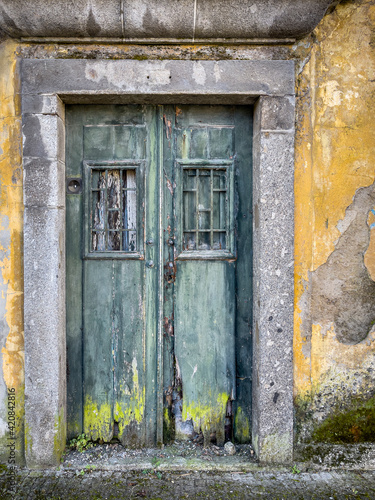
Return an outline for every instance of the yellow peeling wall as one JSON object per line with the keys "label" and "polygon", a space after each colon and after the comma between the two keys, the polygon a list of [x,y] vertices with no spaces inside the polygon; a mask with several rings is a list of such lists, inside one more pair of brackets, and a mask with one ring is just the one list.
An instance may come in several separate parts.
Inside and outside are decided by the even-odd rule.
{"label": "yellow peeling wall", "polygon": [[307,437],[313,426],[312,421],[321,422],[328,416],[347,409],[354,401],[369,400],[374,393],[374,378],[375,336],[372,331],[375,318],[375,213],[374,194],[375,168],[375,6],[373,1],[343,1],[333,13],[326,16],[311,36],[297,44],[294,49],[299,58],[297,81],[298,106],[296,143],[295,210],[295,309],[294,375],[296,404],[307,412],[296,414],[303,419],[310,412],[310,421],[300,425],[301,437]]}
{"label": "yellow peeling wall", "polygon": [[[0,387],[0,444],[4,439],[8,425],[13,423],[13,409],[15,413],[17,428],[17,449],[20,461],[22,454],[22,427],[23,405],[24,367],[23,329],[23,282],[22,239],[23,209],[21,151],[21,128],[20,105],[18,82],[18,72],[15,54],[16,45],[11,42],[2,42],[0,46],[0,320],[1,364]],[[14,400],[11,396],[16,393],[15,409],[12,404]],[[9,446],[5,453],[9,456]],[[1,451],[3,455],[4,450],[3,445]]]}

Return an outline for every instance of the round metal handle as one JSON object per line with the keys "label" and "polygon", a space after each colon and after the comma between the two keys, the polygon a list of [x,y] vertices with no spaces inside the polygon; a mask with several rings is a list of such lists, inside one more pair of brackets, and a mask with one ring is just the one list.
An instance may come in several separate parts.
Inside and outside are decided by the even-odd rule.
{"label": "round metal handle", "polygon": [[154,262],[151,260],[150,260],[146,262],[146,266],[147,268],[151,268],[154,267]]}

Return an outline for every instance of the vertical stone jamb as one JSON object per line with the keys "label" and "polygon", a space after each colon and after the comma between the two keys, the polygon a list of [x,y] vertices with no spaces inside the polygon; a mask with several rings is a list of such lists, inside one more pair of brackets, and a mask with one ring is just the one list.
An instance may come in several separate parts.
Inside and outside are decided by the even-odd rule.
{"label": "vertical stone jamb", "polygon": [[44,467],[58,464],[66,442],[66,372],[65,297],[65,203],[64,174],[65,148],[64,107],[59,98],[53,95],[35,95],[25,94],[22,101],[23,119],[24,203],[24,284],[25,364],[25,450],[27,467]]}
{"label": "vertical stone jamb", "polygon": [[292,461],[293,453],[293,295],[294,283],[293,268],[294,224],[294,95],[283,97],[260,97],[255,106],[254,139],[254,279],[253,394],[253,445],[260,461],[264,463],[287,463]]}

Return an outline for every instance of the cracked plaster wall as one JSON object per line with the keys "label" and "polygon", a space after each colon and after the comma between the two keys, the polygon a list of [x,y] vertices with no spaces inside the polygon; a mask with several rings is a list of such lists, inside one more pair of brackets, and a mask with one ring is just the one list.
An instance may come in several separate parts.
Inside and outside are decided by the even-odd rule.
{"label": "cracked plaster wall", "polygon": [[9,451],[6,447],[8,417],[7,398],[7,389],[14,389],[16,394],[17,461],[22,464],[23,450],[23,398],[24,376],[23,321],[23,277],[22,244],[23,202],[22,188],[21,133],[20,100],[18,94],[18,86],[17,61],[14,54],[16,46],[12,41],[0,43],[0,343],[1,347],[0,360],[1,367],[0,374],[0,457],[9,458]]}
{"label": "cracked plaster wall", "polygon": [[[18,96],[17,57],[60,57],[157,59],[161,58],[212,59],[292,59],[296,60],[297,94],[295,200],[295,297],[294,386],[296,405],[296,426],[300,439],[310,437],[314,421],[322,422],[329,414],[349,408],[354,397],[368,399],[375,393],[373,380],[375,336],[372,326],[375,318],[374,298],[375,260],[375,201],[374,191],[375,171],[375,117],[374,113],[375,57],[375,2],[368,0],[343,1],[325,17],[313,33],[292,46],[183,46],[158,48],[136,46],[20,45],[7,41],[0,44],[0,167],[1,183],[0,272],[0,322],[2,375],[0,381],[0,440],[6,429],[6,387],[16,387],[21,398],[23,391],[22,242],[22,190],[20,112]],[[22,419],[23,406],[20,398],[18,416]],[[19,451],[22,446],[22,433],[19,433]]]}
{"label": "cracked plaster wall", "polygon": [[[323,19],[310,38],[299,43],[295,50],[301,54],[298,78],[295,194],[296,198],[295,285],[295,316],[294,379],[299,439],[308,439],[314,428],[330,416],[347,411],[354,403],[370,400],[375,391],[373,379],[375,339],[373,326],[375,322],[375,216],[373,211],[375,207],[375,117],[374,113],[375,67],[375,1],[343,1],[334,12]],[[360,439],[359,433],[352,440]]]}

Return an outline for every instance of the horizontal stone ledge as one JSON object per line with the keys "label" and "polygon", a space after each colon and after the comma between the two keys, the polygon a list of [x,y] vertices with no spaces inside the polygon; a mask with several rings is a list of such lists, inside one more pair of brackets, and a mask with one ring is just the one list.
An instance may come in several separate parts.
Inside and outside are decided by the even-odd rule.
{"label": "horizontal stone ledge", "polygon": [[76,59],[72,60],[61,59],[53,60],[23,59],[22,64],[22,94],[56,93],[65,101],[70,93],[81,94],[93,93],[98,94],[142,94],[150,96],[154,94],[173,94],[175,99],[177,95],[202,95],[206,100],[209,95],[231,94],[249,96],[294,94],[294,61],[271,60],[251,61],[194,61],[174,60],[150,61],[122,60],[108,61]]}
{"label": "horizontal stone ledge", "polygon": [[85,37],[43,37],[31,36],[25,37],[21,36],[19,40],[26,43],[49,44],[51,43],[65,45],[69,44],[90,45],[96,44],[105,45],[184,45],[188,44],[201,45],[222,45],[224,44],[229,46],[248,45],[289,45],[295,43],[296,38],[231,38],[208,38],[192,39],[185,38],[181,39],[171,38],[109,38],[95,37],[91,38]]}
{"label": "horizontal stone ledge", "polygon": [[337,4],[339,0],[73,0],[33,0],[0,0],[0,31],[11,37],[26,38],[34,37],[103,39],[112,38],[135,41],[140,40],[184,40],[192,43],[201,40],[209,41],[213,39],[234,40],[239,39],[243,41],[257,39],[270,40],[297,39],[313,31],[331,5]]}

